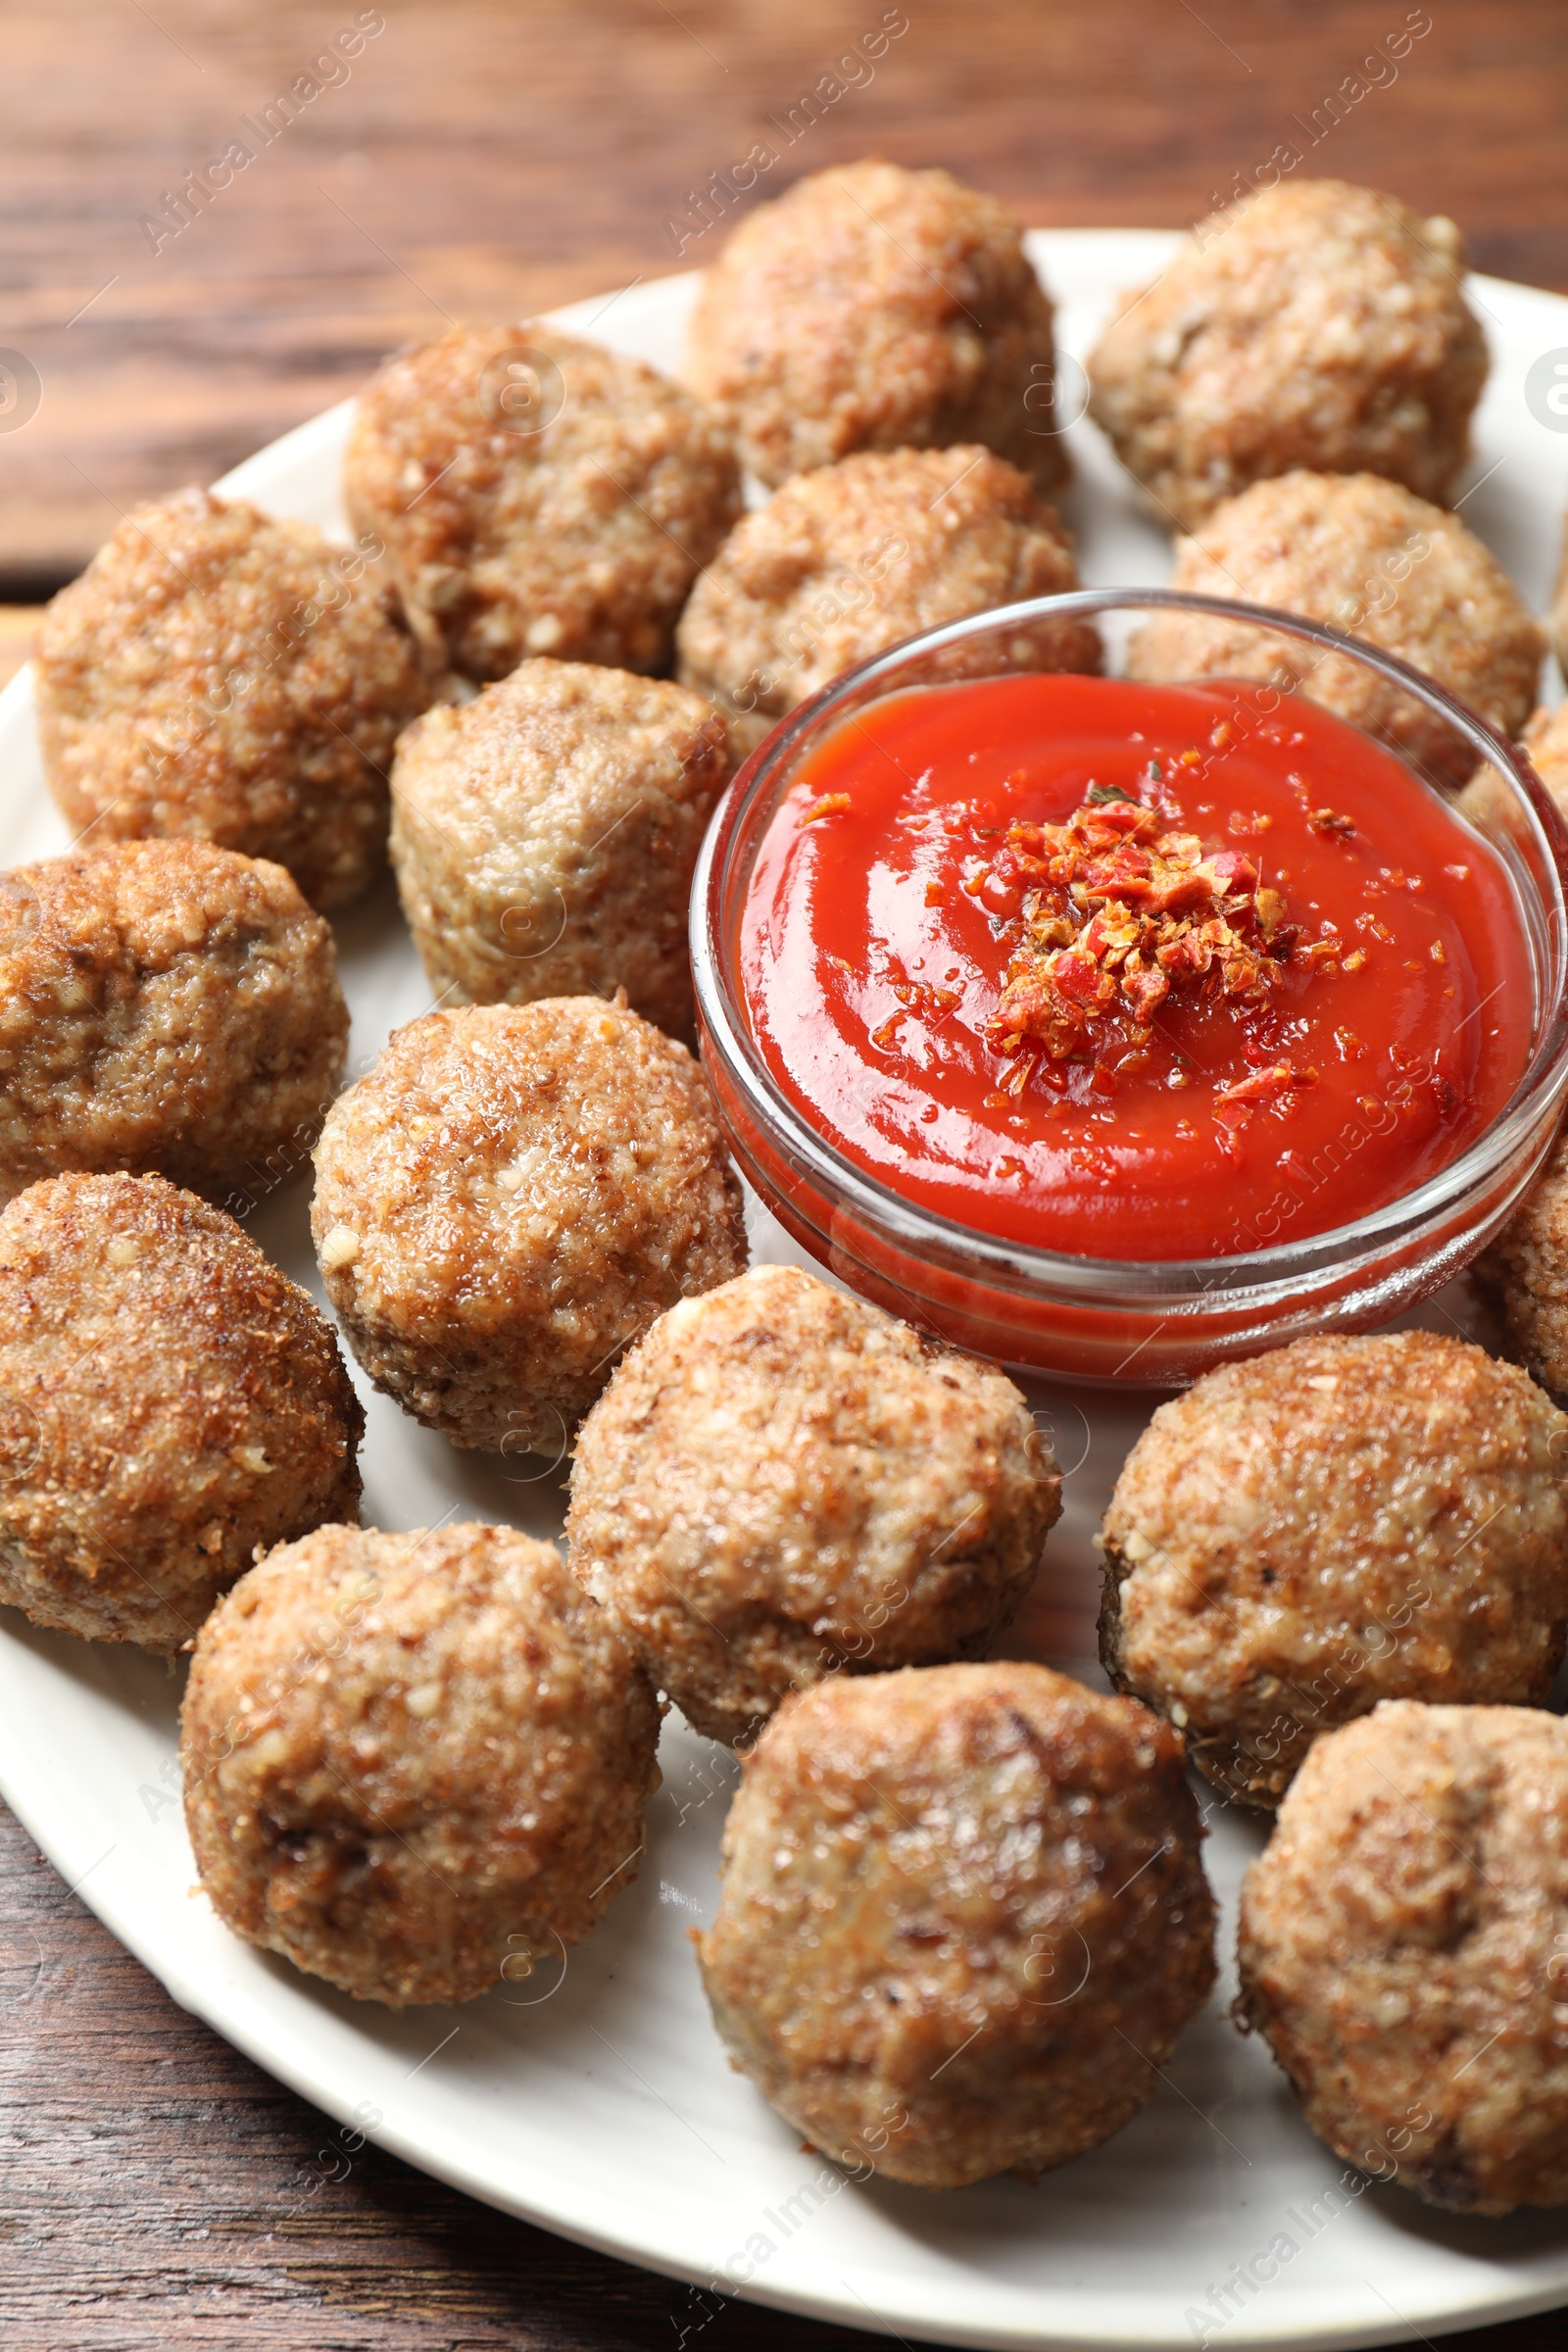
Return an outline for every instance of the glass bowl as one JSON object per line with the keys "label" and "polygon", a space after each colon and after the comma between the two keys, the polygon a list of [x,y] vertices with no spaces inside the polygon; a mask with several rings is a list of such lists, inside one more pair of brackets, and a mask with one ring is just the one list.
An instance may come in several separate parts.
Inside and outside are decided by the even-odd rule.
{"label": "glass bowl", "polygon": [[[712,817],[693,883],[691,943],[702,1054],[729,1144],[742,1172],[780,1224],[821,1265],[858,1294],[965,1349],[1021,1368],[1099,1384],[1179,1386],[1215,1364],[1321,1329],[1359,1330],[1384,1322],[1437,1290],[1477,1254],[1518,1202],[1549,1149],[1568,1089],[1568,829],[1528,761],[1483,720],[1407,664],[1341,632],[1260,607],[1165,590],[1114,588],[1058,595],[983,613],[910,639],[858,666],[789,714],[743,763]],[[1034,668],[1026,632],[1044,621],[1087,620],[1101,627],[1111,675],[1139,619],[1173,610],[1255,626],[1269,658],[1249,690],[1266,716],[1322,662],[1402,712],[1402,724],[1367,727],[1495,850],[1512,881],[1535,989],[1528,1062],[1504,1108],[1451,1163],[1401,1198],[1347,1224],[1244,1254],[1186,1260],[1107,1259],[1019,1246],[931,1212],[859,1169],[821,1135],[773,1078],[751,1033],[739,981],[740,925],[758,849],[805,753],[849,713],[908,686]],[[1402,747],[1413,735],[1443,739],[1442,773]],[[1476,772],[1460,800],[1452,780],[1473,756]]]}

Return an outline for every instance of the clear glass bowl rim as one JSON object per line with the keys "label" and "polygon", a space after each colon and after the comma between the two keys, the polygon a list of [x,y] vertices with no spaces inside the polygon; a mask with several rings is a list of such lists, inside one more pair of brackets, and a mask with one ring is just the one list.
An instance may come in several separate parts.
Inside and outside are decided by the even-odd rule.
{"label": "clear glass bowl rim", "polygon": [[[1099,1304],[1291,1288],[1313,1271],[1348,1270],[1441,1218],[1506,1162],[1568,1091],[1568,826],[1528,760],[1499,731],[1404,661],[1347,633],[1277,609],[1167,588],[1086,588],[993,609],[907,638],[844,673],[785,716],[743,762],[710,819],[694,875],[690,910],[690,949],[704,1052],[712,1052],[760,1127],[782,1144],[832,1203],[844,1203],[864,1225],[921,1257],[991,1278],[1004,1288]],[[1039,622],[1152,609],[1178,610],[1265,627],[1364,663],[1434,710],[1498,770],[1521,802],[1552,892],[1541,906],[1552,968],[1544,988],[1538,973],[1537,1034],[1529,1060],[1506,1105],[1463,1153],[1408,1194],[1347,1224],[1249,1253],[1188,1259],[1098,1258],[1013,1243],[916,1205],[858,1167],[819,1134],[774,1079],[754,1043],[726,951],[734,889],[751,879],[731,873],[731,854],[753,809],[808,737],[825,730],[851,699],[897,689],[901,669],[971,639]]]}

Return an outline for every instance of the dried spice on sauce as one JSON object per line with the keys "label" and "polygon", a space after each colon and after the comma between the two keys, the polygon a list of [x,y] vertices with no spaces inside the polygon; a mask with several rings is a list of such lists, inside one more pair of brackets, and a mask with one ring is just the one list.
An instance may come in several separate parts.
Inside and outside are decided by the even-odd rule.
{"label": "dried spice on sauce", "polygon": [[1113,679],[1033,675],[908,691],[858,713],[809,753],[760,850],[744,917],[741,965],[750,1022],[775,1076],[827,1138],[867,1172],[939,1212],[1003,1237],[1106,1256],[1178,1257],[1221,1254],[1338,1225],[1402,1193],[1455,1157],[1502,1106],[1527,1055],[1532,985],[1524,937],[1507,879],[1492,852],[1387,751],[1298,697],[1259,720],[1241,686],[1152,687]]}

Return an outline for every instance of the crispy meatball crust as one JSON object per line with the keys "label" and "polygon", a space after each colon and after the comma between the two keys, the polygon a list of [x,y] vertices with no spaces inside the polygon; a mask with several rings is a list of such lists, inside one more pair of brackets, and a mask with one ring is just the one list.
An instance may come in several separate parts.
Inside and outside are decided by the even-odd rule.
{"label": "crispy meatball crust", "polygon": [[[1179,542],[1171,584],[1178,589],[1273,606],[1343,630],[1410,662],[1508,736],[1517,733],[1533,707],[1544,644],[1542,629],[1494,557],[1459,521],[1397,485],[1373,476],[1295,472],[1256,485],[1213,514],[1197,535]],[[1208,615],[1171,611],[1146,621],[1129,648],[1129,674],[1160,681],[1214,676],[1271,679],[1289,691],[1298,685],[1311,699],[1387,741],[1444,782],[1462,783],[1475,766],[1475,753],[1436,714],[1353,662],[1277,633]]]}
{"label": "crispy meatball crust", "polygon": [[241,1210],[303,1163],[343,1073],[349,1018],[338,981],[332,934],[281,866],[189,840],[117,843],[25,866],[0,877],[0,1195],[7,1199],[41,1177],[61,1172],[154,1171]]}
{"label": "crispy meatball crust", "polygon": [[[790,481],[759,511],[743,518],[696,585],[676,631],[680,677],[722,709],[741,747],[751,749],[782,715],[844,670],[917,632],[1003,605],[1078,587],[1071,538],[1016,467],[974,444],[951,448],[862,454]],[[1016,667],[1097,671],[1102,657],[1098,633],[1090,624],[1058,622],[1019,631],[1009,651]],[[934,675],[972,675],[983,660],[956,649]],[[982,666],[995,668],[995,651],[987,649]]]}
{"label": "crispy meatball crust", "polygon": [[698,1950],[714,2021],[737,2066],[823,2154],[928,2189],[963,2185],[1009,2169],[1033,2175],[1098,2146],[1148,2103],[1182,2028],[1214,1983],[1214,1908],[1200,1863],[1198,1810],[1183,1774],[1181,1740],[1139,1705],[1097,1693],[1041,1665],[997,1663],[944,1666],[828,1683],[787,1699],[751,1753],[723,1834],[721,1904]]}
{"label": "crispy meatball crust", "polygon": [[643,1804],[657,1785],[658,1703],[608,1619],[571,1582],[553,1547],[503,1527],[468,1524],[404,1534],[329,1526],[270,1553],[219,1607],[200,1634],[181,1718],[185,1815],[204,1888],[231,1930],[355,1996],[395,2006],[469,2000],[581,1939],[631,1877],[644,1842]]}
{"label": "crispy meatball crust", "polygon": [[612,995],[623,985],[633,1008],[672,1035],[687,1035],[695,1021],[686,926],[691,877],[709,815],[730,772],[725,723],[709,705],[680,687],[601,666],[535,659],[466,706],[433,709],[402,738],[395,768],[392,854],[403,904],[433,992],[444,1002],[515,1004],[567,995]]}
{"label": "crispy meatball crust", "polygon": [[[1555,1396],[1568,1398],[1568,1134],[1557,1141],[1536,1185],[1472,1269],[1501,1309],[1510,1342],[1531,1376]],[[1568,1443],[1557,1449],[1568,1458]]]}
{"label": "crispy meatball crust", "polygon": [[317,1151],[312,1229],[329,1296],[353,1350],[377,1387],[457,1444],[510,1452],[557,1452],[607,1383],[617,1355],[666,1306],[735,1276],[747,1258],[739,1185],[726,1159],[704,1077],[687,1050],[627,1009],[590,997],[431,1013],[397,1031],[369,1072],[334,1103]]}
{"label": "crispy meatball crust", "polygon": [[1446,503],[1469,453],[1469,425],[1489,369],[1483,329],[1461,295],[1465,251],[1457,228],[1445,217],[1423,220],[1396,200],[1337,180],[1286,182],[1201,223],[1163,273],[1138,294],[1124,298],[1090,361],[1091,414],[1107,433],[1122,463],[1179,528],[1193,531],[1221,503],[1256,480],[1296,469],[1386,475],[1429,500]]}
{"label": "crispy meatball crust", "polygon": [[666,1312],[623,1363],[580,1433],[573,1466],[567,1531],[572,1572],[613,1614],[654,1679],[703,1734],[734,1743],[751,1736],[788,1691],[839,1671],[865,1672],[980,1654],[1008,1622],[1035,1578],[1046,1534],[1060,1513],[1060,1474],[1017,1389],[997,1371],[922,1339],[906,1325],[794,1268],[760,1267]]}
{"label": "crispy meatball crust", "polygon": [[1242,2016],[1267,2037],[1314,2131],[1348,2161],[1401,2182],[1434,2206],[1484,2214],[1568,2201],[1568,1724],[1544,1712],[1508,1706],[1440,1706],[1394,1700],[1317,1742],[1283,1806],[1272,1838],[1244,1881],[1239,1946]]}
{"label": "crispy meatball crust", "polygon": [[514,326],[463,327],[388,361],[361,396],[345,454],[345,497],[354,524],[385,540],[409,619],[431,671],[452,669],[480,681],[502,678],[530,653],[652,672],[667,665],[673,623],[691,584],[741,512],[740,471],[725,430],[686,391],[652,368],[536,320]]}
{"label": "crispy meatball crust", "polygon": [[44,618],[33,672],[40,740],[51,791],[67,818],[95,840],[185,836],[284,864],[318,908],[336,908],[361,893],[386,863],[388,774],[397,734],[430,700],[411,639],[395,619],[391,591],[365,580],[366,561],[301,521],[271,521],[251,506],[189,489],[128,514],[83,575],[56,596]]}
{"label": "crispy meatball crust", "polygon": [[1568,700],[1551,710],[1542,708],[1535,711],[1521,738],[1521,746],[1562,814],[1568,819]]}
{"label": "crispy meatball crust", "polygon": [[330,1329],[308,1295],[284,1277],[227,1216],[157,1176],[67,1175],[33,1185],[0,1212],[0,1600],[20,1606],[36,1622],[90,1639],[128,1642],[168,1654],[190,1642],[215,1601],[263,1550],[329,1521],[357,1518],[361,1489],[356,1454],[365,1420]]}
{"label": "crispy meatball crust", "polygon": [[1053,309],[1023,249],[1021,225],[1006,207],[939,170],[912,171],[869,160],[808,176],[739,223],[705,279],[693,314],[686,372],[697,390],[732,422],[746,463],[769,486],[863,450],[981,443],[1011,460],[1047,493],[1064,484],[1070,468],[1054,409]]}
{"label": "crispy meatball crust", "polygon": [[1391,1696],[1472,1702],[1544,1701],[1563,1653],[1568,1604],[1568,1511],[1563,1485],[1568,1420],[1520,1369],[1449,1337],[1414,1332],[1362,1338],[1318,1336],[1214,1371],[1158,1409],[1123,1467],[1105,1519],[1102,1656],[1111,1680],[1184,1728],[1194,1761],[1233,1797],[1261,1808],[1276,1805],[1316,1738]]}

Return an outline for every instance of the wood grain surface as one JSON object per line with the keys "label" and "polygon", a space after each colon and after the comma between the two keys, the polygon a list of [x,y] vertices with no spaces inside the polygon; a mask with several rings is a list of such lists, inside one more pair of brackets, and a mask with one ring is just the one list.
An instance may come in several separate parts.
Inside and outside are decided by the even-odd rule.
{"label": "wood grain surface", "polygon": [[[879,0],[382,0],[377,12],[322,0],[0,0],[0,357],[24,397],[0,396],[0,597],[23,606],[74,572],[131,500],[215,473],[354,386],[385,349],[461,318],[503,318],[706,260],[723,228],[698,233],[711,177],[764,139],[780,156],[762,188],[863,152],[948,165],[1044,224],[1186,224],[1287,142],[1314,138],[1309,169],[1373,182],[1461,221],[1480,268],[1568,289],[1568,7],[1555,0],[909,0],[888,12]],[[510,2346],[521,2352],[676,2352],[686,2290],[485,2211],[367,2145],[342,2179],[325,2121],[175,2007],[0,1814],[0,2345],[13,2352],[187,2346],[302,2352]],[[824,2352],[875,2340],[733,2305],[703,2328],[702,2352]],[[1396,72],[1374,67],[1330,131],[1313,134],[1313,116],[1409,17],[1431,20]],[[1462,2352],[1559,2352],[1560,2315],[1444,2340]],[[239,138],[253,158],[172,228],[165,201]],[[25,646],[33,615],[0,612],[0,669]],[[341,29],[383,19],[352,57],[317,67]],[[858,44],[886,18],[906,23],[872,64]],[[320,83],[285,123],[274,103],[306,75]],[[807,107],[832,74],[843,94]]]}

